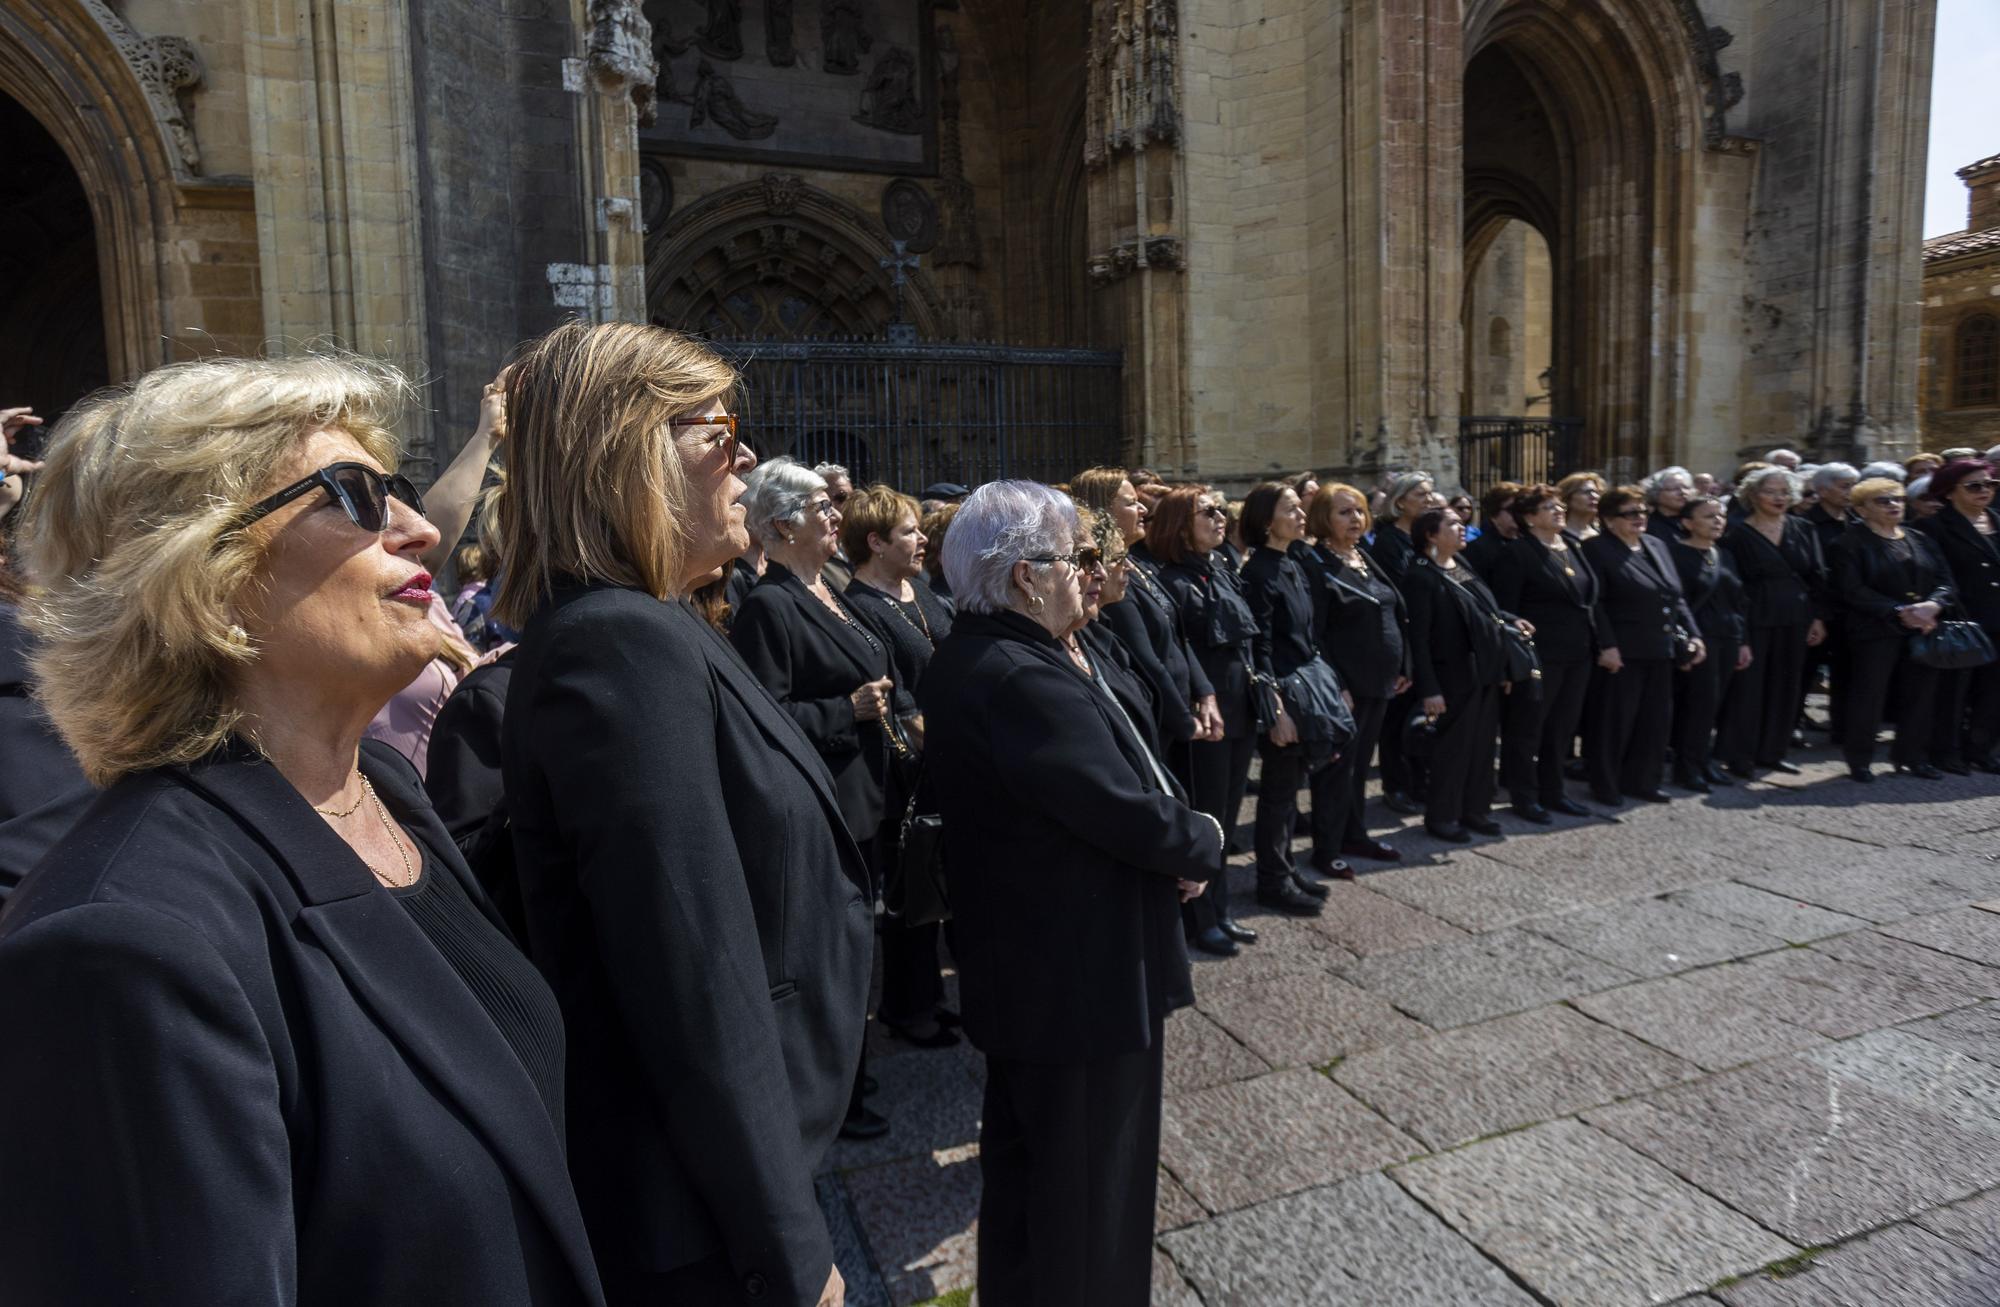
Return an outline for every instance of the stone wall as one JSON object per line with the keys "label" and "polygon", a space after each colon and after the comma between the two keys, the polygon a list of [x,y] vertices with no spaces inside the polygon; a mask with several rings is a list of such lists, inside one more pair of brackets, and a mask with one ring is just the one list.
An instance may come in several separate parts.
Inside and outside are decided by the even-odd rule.
{"label": "stone wall", "polygon": [[2000,405],[1962,408],[1954,404],[1955,336],[1961,321],[1978,312],[2000,316],[2000,243],[1985,255],[1948,261],[1927,268],[1924,283],[1922,375],[1922,448],[1935,451],[1955,446],[1970,446],[1981,451],[2000,443]]}

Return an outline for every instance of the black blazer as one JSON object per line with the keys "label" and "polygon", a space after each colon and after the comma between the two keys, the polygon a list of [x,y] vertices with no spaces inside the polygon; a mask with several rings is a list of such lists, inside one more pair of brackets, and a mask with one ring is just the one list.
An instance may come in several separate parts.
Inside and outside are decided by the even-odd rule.
{"label": "black blazer", "polygon": [[1391,522],[1378,522],[1375,527],[1373,541],[1368,550],[1370,556],[1395,586],[1401,587],[1411,565],[1417,557],[1415,546],[1409,535]]}
{"label": "black blazer", "polygon": [[1253,551],[1242,572],[1244,595],[1257,626],[1251,640],[1254,667],[1262,676],[1281,680],[1317,656],[1312,581],[1301,559],[1263,546]]}
{"label": "black blazer", "polygon": [[1667,544],[1654,535],[1642,535],[1637,553],[1608,531],[1583,543],[1583,554],[1600,581],[1598,640],[1602,646],[1618,648],[1623,662],[1673,659],[1676,625],[1698,639],[1701,630],[1683,595],[1678,574]]}
{"label": "black blazer", "polygon": [[844,1116],[859,1055],[872,951],[872,891],[819,752],[722,639],[690,607],[619,587],[570,585],[558,591],[524,631],[507,703],[501,756],[533,955],[561,999],[570,1034],[569,1137],[572,1169],[598,1254],[606,1265],[658,1273],[720,1252],[744,1286],[759,1283],[774,1302],[815,1302],[833,1258],[811,1177]]}
{"label": "black blazer", "polygon": [[423,785],[438,815],[498,911],[518,937],[526,939],[526,925],[506,814],[502,752],[504,710],[517,648],[508,648],[497,660],[474,667],[458,685],[439,710],[433,726]]}
{"label": "black blazer", "polygon": [[[1154,689],[1105,619],[1107,609],[1078,633],[1077,638],[1087,657],[1132,721],[1143,742],[1164,768],[1168,760],[1162,749],[1162,739],[1155,721],[1156,713]],[[1178,798],[1180,792],[1176,783],[1175,792]]]}
{"label": "black blazer", "polygon": [[14,606],[0,602],[0,824],[87,787],[81,768],[32,697],[30,668],[31,638]]}
{"label": "black blazer", "polygon": [[1207,556],[1191,554],[1178,563],[1161,567],[1158,579],[1175,604],[1202,673],[1215,692],[1226,735],[1233,737],[1255,733],[1255,714],[1251,697],[1250,644],[1256,624],[1243,595],[1241,576],[1219,550]]}
{"label": "black blazer", "polygon": [[1341,685],[1357,699],[1388,699],[1398,678],[1409,675],[1406,604],[1400,591],[1374,567],[1366,576],[1348,567],[1332,549],[1322,545],[1313,548],[1310,559],[1315,591],[1315,643],[1337,673]]}
{"label": "black blazer", "polygon": [[1154,685],[1161,742],[1176,750],[1193,739],[1196,724],[1192,708],[1198,701],[1216,693],[1189,642],[1177,604],[1160,579],[1160,565],[1141,544],[1133,548],[1125,598],[1103,610],[1106,619],[1139,670]]}
{"label": "black blazer", "polygon": [[[1985,536],[1954,506],[1948,505],[1937,513],[1912,525],[1934,543],[1948,565],[1961,612],[1991,632],[2000,632],[2000,535]],[[2000,531],[2000,513],[1990,508],[1986,510],[1987,519]]]}
{"label": "black blazer", "polygon": [[1797,515],[1786,515],[1779,545],[1773,546],[1746,517],[1732,523],[1718,544],[1732,555],[1746,591],[1751,627],[1756,629],[1806,625],[1825,614],[1826,562],[1813,527]]}
{"label": "black blazer", "polygon": [[[14,1126],[0,1132],[0,1170],[11,1211],[0,1227],[0,1273],[9,1307],[125,1302],[202,1307],[217,1303],[601,1304],[602,1298],[556,1125],[518,1058],[475,997],[410,916],[273,766],[239,744],[195,765],[136,773],[108,789],[19,889],[0,918],[0,1045],[8,1050],[7,1102]],[[366,742],[360,764],[382,801],[427,852],[434,874],[457,876],[476,905],[486,905],[408,763],[387,746]]]}
{"label": "black blazer", "polygon": [[1459,561],[1471,564],[1481,578],[1490,581],[1507,546],[1513,542],[1502,534],[1490,522],[1481,531],[1479,535],[1464,547]]}
{"label": "black blazer", "polygon": [[1717,657],[1721,644],[1743,644],[1748,638],[1748,612],[1746,592],[1731,555],[1718,546],[1708,552],[1680,542],[1671,549],[1685,599],[1706,642],[1711,646],[1708,657]]}
{"label": "black blazer", "polygon": [[745,600],[761,579],[755,565],[747,560],[740,557],[731,562],[725,589],[725,598],[730,608],[730,622],[739,613]]}
{"label": "black blazer", "polygon": [[1066,1063],[1146,1049],[1167,1012],[1192,1001],[1175,880],[1208,880],[1222,871],[1219,827],[1166,792],[1103,696],[1043,629],[1017,614],[963,614],[936,656],[920,694],[927,725],[927,778],[935,786],[944,826],[965,1029],[989,1057]]}
{"label": "black blazer", "polygon": [[[879,638],[859,621],[841,622],[811,592],[803,581],[777,562],[767,562],[766,573],[734,617],[729,637],[746,664],[815,745],[833,775],[848,828],[861,840],[873,840],[883,822],[890,739],[881,721],[859,721],[849,695],[862,684],[893,675],[892,663]],[[898,689],[899,707],[909,707],[908,693]]]}
{"label": "black blazer", "polygon": [[1497,602],[1504,609],[1527,619],[1535,627],[1534,644],[1543,666],[1592,662],[1597,652],[1596,606],[1600,586],[1579,542],[1567,539],[1568,551],[1560,555],[1526,531],[1501,554],[1489,579]]}
{"label": "black blazer", "polygon": [[1501,683],[1506,671],[1504,638],[1494,618],[1510,619],[1486,586],[1467,568],[1462,570],[1463,581],[1452,580],[1427,558],[1415,558],[1402,588],[1408,604],[1415,693],[1423,697],[1443,695],[1450,710],[1454,697],[1461,697],[1474,688]]}
{"label": "black blazer", "polygon": [[1859,518],[1851,511],[1840,519],[1834,519],[1822,504],[1816,503],[1799,515],[1809,524],[1819,544],[1823,557],[1846,532],[1859,524]]}
{"label": "black blazer", "polygon": [[1897,607],[1922,602],[1933,602],[1948,610],[1956,599],[1951,572],[1941,551],[1931,538],[1914,530],[1905,530],[1904,538],[1912,543],[1911,558],[1906,565],[1890,553],[1890,542],[1864,524],[1844,536],[1836,546],[1832,558],[1833,592],[1846,611],[1845,634],[1853,641],[1899,640],[1911,632],[1894,612]]}

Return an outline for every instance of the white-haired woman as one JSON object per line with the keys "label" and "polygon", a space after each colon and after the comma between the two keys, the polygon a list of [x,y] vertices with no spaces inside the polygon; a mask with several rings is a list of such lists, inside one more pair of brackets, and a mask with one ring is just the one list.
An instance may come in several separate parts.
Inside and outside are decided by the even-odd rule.
{"label": "white-haired woman", "polygon": [[1062,639],[1081,618],[1076,514],[1064,495],[1032,482],[995,482],[981,487],[964,502],[944,546],[944,562],[960,611],[919,692],[928,725],[927,767],[943,816],[965,1027],[988,1061],[981,1134],[980,1297],[990,1307],[1071,1307],[1148,1302],[1161,1101],[1163,1021],[1192,998],[1176,903],[1221,865],[1221,827],[1179,801],[1128,712]]}
{"label": "white-haired woman", "polygon": [[1811,523],[1791,511],[1801,490],[1798,475],[1783,468],[1763,467],[1748,472],[1738,484],[1735,497],[1744,515],[1717,543],[1732,557],[1744,588],[1751,662],[1731,679],[1717,729],[1715,753],[1729,773],[1748,779],[1757,767],[1797,775],[1800,768],[1785,759],[1803,703],[1806,653],[1826,638],[1826,564]]}
{"label": "white-haired woman", "polygon": [[[1410,534],[1416,518],[1432,508],[1437,498],[1434,478],[1426,471],[1410,471],[1396,475],[1387,486],[1386,521],[1377,519],[1367,554],[1390,584],[1400,589],[1418,553]],[[1379,750],[1383,803],[1394,812],[1407,815],[1424,812],[1423,797],[1428,784],[1425,765],[1404,755],[1402,725],[1414,712],[1417,698],[1413,686],[1390,702],[1379,742]],[[1356,763],[1365,769],[1365,758]]]}
{"label": "white-haired woman", "polygon": [[1680,517],[1694,491],[1694,475],[1685,467],[1671,466],[1648,476],[1641,484],[1648,515],[1646,529],[1648,533],[1669,543],[1678,539],[1682,532]]}
{"label": "white-haired woman", "polygon": [[573,1304],[603,1301],[564,1156],[564,1027],[554,995],[505,933],[403,758],[362,735],[370,719],[438,650],[425,555],[439,544],[387,430],[408,388],[391,369],[355,360],[208,360],[163,368],[74,409],[55,434],[26,528],[42,702],[101,796],[15,892],[0,930],[0,1039],[8,1049],[7,1102],[23,1127],[0,1132],[0,1171],[15,1209],[0,1229],[0,1263],[9,1304],[282,1302],[293,1303]]}

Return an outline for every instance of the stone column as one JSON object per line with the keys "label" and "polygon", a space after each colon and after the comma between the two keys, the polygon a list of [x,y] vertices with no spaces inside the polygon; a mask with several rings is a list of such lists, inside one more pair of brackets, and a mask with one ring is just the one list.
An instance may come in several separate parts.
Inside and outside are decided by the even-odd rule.
{"label": "stone column", "polygon": [[595,320],[646,321],[645,234],[641,213],[638,127],[652,121],[658,70],[651,48],[651,28],[637,0],[573,0],[578,29],[587,33],[586,65],[592,92],[578,97],[578,132],[583,169],[579,182],[582,202],[591,212],[585,230],[592,233],[593,256],[586,261],[598,270],[600,290],[580,312]]}

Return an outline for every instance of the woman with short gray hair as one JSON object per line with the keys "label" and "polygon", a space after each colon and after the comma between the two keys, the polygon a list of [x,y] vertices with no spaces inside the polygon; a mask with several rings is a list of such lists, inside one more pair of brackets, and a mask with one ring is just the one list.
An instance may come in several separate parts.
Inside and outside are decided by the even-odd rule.
{"label": "woman with short gray hair", "polygon": [[1082,655],[1063,642],[1083,614],[1077,516],[1065,496],[1032,482],[997,482],[981,487],[965,500],[944,546],[944,566],[961,606],[919,689],[927,726],[926,773],[943,821],[965,1029],[986,1057],[977,1291],[988,1307],[1057,1307],[1148,1302],[1161,1111],[1164,1019],[1193,1000],[1177,905],[1222,869],[1219,823],[1179,801],[1137,726]]}
{"label": "woman with short gray hair", "polygon": [[1649,511],[1646,529],[1648,533],[1670,543],[1680,538],[1682,533],[1680,518],[1693,492],[1694,481],[1692,473],[1682,466],[1670,466],[1654,473],[1641,483],[1645,504]]}
{"label": "woman with short gray hair", "polygon": [[1748,780],[1759,767],[1797,775],[1799,768],[1785,759],[1803,702],[1806,650],[1825,641],[1826,571],[1822,550],[1812,525],[1791,510],[1797,499],[1801,479],[1784,468],[1766,466],[1744,474],[1735,494],[1745,516],[1722,536],[1717,546],[1731,556],[1745,589],[1751,662],[1732,679],[1718,725],[1715,753],[1729,773]]}

